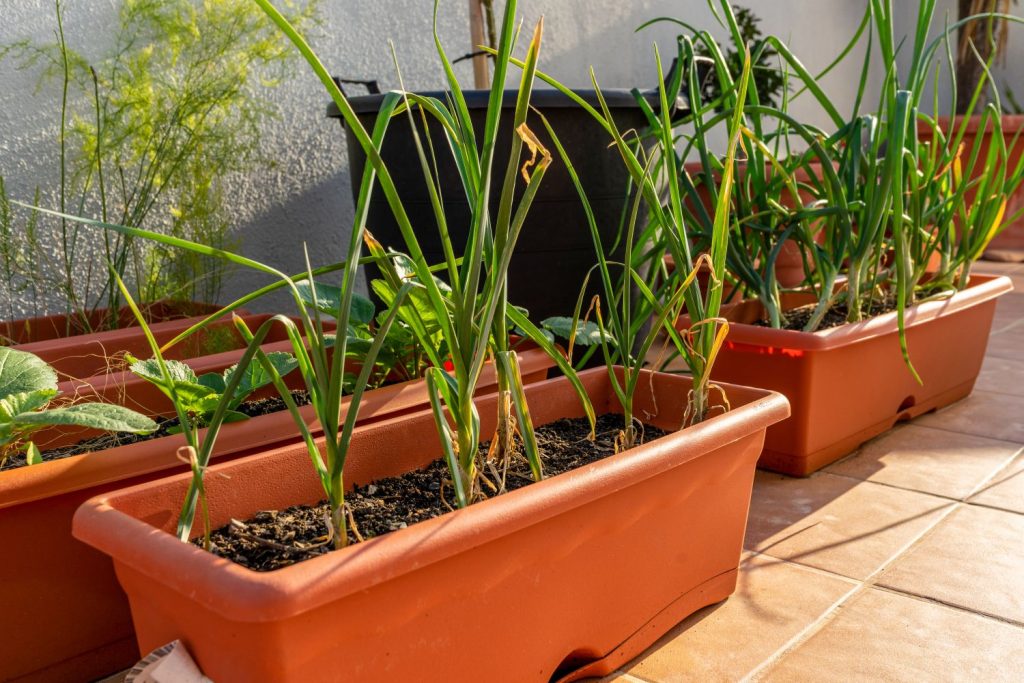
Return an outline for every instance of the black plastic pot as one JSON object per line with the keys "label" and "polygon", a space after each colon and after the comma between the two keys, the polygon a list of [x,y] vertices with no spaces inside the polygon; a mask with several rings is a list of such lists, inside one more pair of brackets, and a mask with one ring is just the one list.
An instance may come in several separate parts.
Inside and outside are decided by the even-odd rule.
{"label": "black plastic pot", "polygon": [[[530,128],[555,155],[521,233],[509,270],[509,301],[527,309],[535,322],[552,315],[571,315],[587,273],[597,261],[592,240],[580,198],[541,121],[532,111],[527,122]],[[608,134],[583,108],[555,89],[535,90],[530,101],[548,120],[571,159],[591,203],[608,258],[622,260],[624,246],[618,238],[623,212],[629,198],[629,175]],[[443,260],[438,232],[408,118],[404,115],[391,122],[381,152],[415,228],[423,251],[432,264]],[[466,243],[470,219],[470,209],[447,144],[439,125],[430,125],[430,135],[438,155],[438,172],[449,231],[456,248]],[[505,92],[492,178],[492,216],[495,212],[507,162],[517,92],[511,89]],[[372,234],[386,246],[405,252],[405,243],[382,192],[377,188],[372,196],[367,225]],[[633,93],[623,90],[602,91],[619,130],[643,130],[648,122]],[[347,137],[353,196],[357,196],[367,156],[341,118]],[[349,99],[366,130],[372,129],[384,95],[375,94]],[[478,90],[464,92],[475,129],[482,134],[489,92]],[[577,91],[586,102],[599,109],[595,91]],[[586,302],[599,291],[599,279],[594,276],[588,288]],[[379,277],[376,267],[366,267],[368,281]],[[327,115],[341,119],[338,110],[332,103]],[[652,107],[657,104],[657,95],[645,95]],[[423,94],[444,100],[445,92]],[[680,99],[674,104],[682,111],[686,104]]]}

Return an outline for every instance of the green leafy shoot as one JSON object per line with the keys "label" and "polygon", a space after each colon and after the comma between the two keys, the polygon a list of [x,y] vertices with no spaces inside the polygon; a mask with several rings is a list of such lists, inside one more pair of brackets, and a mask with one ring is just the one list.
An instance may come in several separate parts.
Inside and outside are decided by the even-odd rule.
{"label": "green leafy shoot", "polygon": [[[384,278],[373,287],[386,300],[399,286],[412,285],[408,302],[395,310],[431,356],[426,376],[442,446],[450,468],[455,501],[461,508],[482,497],[484,488],[500,490],[500,486],[481,474],[504,469],[513,453],[513,436],[520,433],[525,454],[536,477],[543,473],[525,404],[514,350],[509,348],[508,333],[514,326],[551,355],[570,379],[592,420],[593,413],[578,378],[550,340],[518,310],[508,304],[506,283],[509,260],[531,206],[552,158],[526,124],[543,27],[539,22],[528,47],[513,116],[511,140],[498,140],[504,83],[515,39],[516,2],[508,2],[503,15],[492,84],[482,130],[470,120],[464,96],[438,37],[434,35],[451,94],[446,103],[403,91],[382,104],[372,135],[364,130],[345,98],[331,91],[343,117],[366,152],[369,161],[361,189],[367,193],[375,177],[401,229],[406,255],[386,250],[368,234],[365,241]],[[408,119],[431,196],[431,212],[441,238],[445,259],[442,279],[433,275],[407,212],[379,155],[386,127],[402,114]],[[466,244],[453,245],[427,147],[419,132],[421,121],[440,126],[462,175],[463,189],[473,210]],[[473,399],[484,364],[493,357],[498,376],[498,425],[488,457],[479,455],[480,421]],[[507,146],[510,154],[497,200],[497,213],[491,213],[489,200],[495,153],[499,145]],[[330,90],[329,79],[323,73],[320,78]]]}
{"label": "green leafy shoot", "polygon": [[[253,393],[273,382],[274,378],[259,364],[251,364],[241,369],[237,364],[230,367],[222,373],[208,373],[197,377],[193,370],[183,361],[165,360],[162,366],[157,358],[140,360],[128,355],[130,372],[155,385],[171,400],[177,400],[195,427],[206,427],[223,400],[227,405],[223,420],[230,422],[245,420],[248,416],[237,410]],[[298,362],[293,355],[285,352],[272,352],[265,354],[279,376],[285,376],[298,367]],[[183,427],[179,425],[168,430],[172,433],[183,431]],[[226,392],[228,385],[236,387],[229,397]],[[241,380],[237,382],[232,381],[236,373],[241,373]]]}

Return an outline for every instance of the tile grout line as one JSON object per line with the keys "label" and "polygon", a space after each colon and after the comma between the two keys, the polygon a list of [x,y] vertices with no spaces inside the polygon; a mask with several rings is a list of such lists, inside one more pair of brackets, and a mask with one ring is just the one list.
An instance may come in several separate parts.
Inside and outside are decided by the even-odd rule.
{"label": "tile grout line", "polygon": [[923,594],[896,588],[891,586],[877,584],[873,587],[878,590],[896,595],[907,597],[929,604],[942,606],[964,614],[968,614],[991,620],[1002,624],[1024,629],[1024,622],[977,610],[929,596]]}
{"label": "tile grout line", "polygon": [[610,676],[614,676],[618,679],[622,679],[629,683],[658,683],[655,681],[637,676],[621,669],[618,669],[609,674]]}
{"label": "tile grout line", "polygon": [[982,503],[970,501],[966,501],[965,504],[969,506],[1011,514],[1018,515],[1024,515],[1024,512],[999,506],[991,503]]}
{"label": "tile grout line", "polygon": [[[893,489],[930,496],[952,503],[959,503],[966,502],[965,499],[958,498],[943,494],[920,490],[886,482],[860,478],[852,475],[836,472],[826,472],[832,476],[849,480],[882,486]],[[996,472],[997,475],[1006,465],[1002,465]]]}
{"label": "tile grout line", "polygon": [[[1019,448],[1024,448],[1024,444],[1018,441],[1014,441],[1009,439],[1001,439],[982,434],[978,434],[932,425],[918,425],[920,426],[945,432],[950,433],[989,439],[999,441],[1017,446]],[[1023,399],[1024,397],[1008,394],[1001,394],[1001,393],[982,390],[983,393],[995,394],[999,396],[1012,396]],[[941,412],[928,413],[918,417],[942,415]],[[957,406],[960,402],[957,402],[941,410]]]}
{"label": "tile grout line", "polygon": [[802,629],[754,668],[740,679],[740,683],[746,683],[756,680],[789,652],[795,649],[808,640],[819,631],[840,612],[842,608],[852,600],[854,596],[859,595],[864,589],[864,583],[857,583],[828,606],[822,615]]}
{"label": "tile grout line", "polygon": [[[983,479],[962,498],[934,492],[921,490],[888,482],[860,478],[850,474],[832,471],[828,469],[822,470],[823,474],[854,481],[884,486],[897,490],[926,495],[953,502],[1002,509],[995,506],[971,503],[970,498],[981,492],[1002,473],[1011,467],[1018,458],[1024,455],[1024,447],[1012,442],[1005,442],[1019,447],[1008,459],[997,467]],[[947,430],[940,430],[949,433],[960,433]],[[1013,510],[1005,510],[1009,512],[1017,512]]]}
{"label": "tile grout line", "polygon": [[[1010,322],[996,329],[990,331],[990,337],[1005,333],[1021,325],[1024,321],[1024,320],[1018,320],[1013,322]],[[995,324],[995,321],[992,322]]]}
{"label": "tile grout line", "polygon": [[815,635],[826,627],[845,605],[849,604],[859,596],[876,586],[877,582],[886,571],[933,532],[938,526],[965,503],[954,501],[945,511],[940,514],[934,524],[925,529],[900,548],[885,562],[835,603],[829,606],[822,615],[763,661],[740,680],[744,683],[759,680],[789,654],[808,641]]}

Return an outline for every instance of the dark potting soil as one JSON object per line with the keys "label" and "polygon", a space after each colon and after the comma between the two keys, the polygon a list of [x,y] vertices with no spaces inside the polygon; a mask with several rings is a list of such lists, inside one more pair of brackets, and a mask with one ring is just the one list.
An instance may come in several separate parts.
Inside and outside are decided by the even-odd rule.
{"label": "dark potting soil", "polygon": [[[782,329],[799,331],[803,330],[813,314],[815,309],[815,303],[785,311]],[[846,303],[838,303],[826,312],[817,330],[822,330],[840,326],[846,324],[849,311]],[[895,297],[887,297],[883,300],[873,301],[869,313],[865,318],[873,317],[897,310]],[[768,327],[771,323],[766,319],[762,319],[753,323],[758,326]]]}
{"label": "dark potting soil", "polygon": [[[273,571],[327,553],[334,548],[328,537],[329,508],[325,500],[317,504],[259,512],[253,518],[216,529],[211,536],[211,552],[255,571]],[[439,459],[422,469],[355,488],[347,494],[349,544],[370,539],[449,512],[454,505],[453,492],[446,463]],[[615,453],[615,440],[623,426],[623,415],[610,413],[598,416],[595,441],[588,441],[589,426],[585,418],[561,419],[535,429],[546,477],[557,475],[611,456]],[[531,471],[516,442],[517,455],[506,477],[505,488],[510,491],[532,484]],[[664,436],[666,431],[644,424],[643,442]],[[486,454],[489,443],[480,446],[481,455]],[[501,495],[490,489],[486,489],[485,496]],[[202,546],[200,537],[193,542]],[[487,472],[488,479],[495,480],[491,473]]]}
{"label": "dark potting soil", "polygon": [[[170,435],[170,430],[179,424],[178,418],[167,418],[157,417],[153,419],[159,426],[155,432],[144,435],[125,433],[106,433],[65,446],[40,452],[43,461],[51,461],[150,440]],[[286,410],[285,402],[278,396],[254,400],[242,404],[237,410],[251,418]],[[24,454],[10,456],[0,467],[0,472],[26,466]],[[293,391],[292,395],[296,405],[301,407],[310,403],[308,391]]]}

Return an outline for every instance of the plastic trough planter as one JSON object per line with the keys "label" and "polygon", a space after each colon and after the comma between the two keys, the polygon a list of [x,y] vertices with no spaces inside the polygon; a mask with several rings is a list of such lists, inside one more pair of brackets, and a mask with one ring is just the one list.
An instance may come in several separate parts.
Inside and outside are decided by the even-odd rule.
{"label": "plastic trough planter", "polygon": [[[180,434],[134,444],[0,472],[0,547],[6,548],[0,567],[0,609],[6,628],[0,643],[0,680],[64,681],[91,680],[130,667],[139,659],[128,606],[107,557],[71,537],[71,522],[75,511],[86,499],[187,470],[175,451],[186,442]],[[214,457],[220,462],[300,439],[287,410],[223,425]],[[151,414],[171,414],[169,403],[152,385],[128,373],[117,373],[82,384],[64,383],[62,389],[116,401]],[[424,380],[416,380],[378,388],[363,395],[359,421],[364,424],[429,406]],[[554,362],[540,349],[528,348],[519,353],[524,382],[543,380]],[[76,442],[91,435],[88,431],[53,430],[37,433],[36,441],[45,449]],[[197,371],[219,371],[238,361],[242,350],[188,361]],[[492,392],[497,380],[489,365],[481,379],[482,390]],[[315,416],[311,405],[300,409],[308,424],[315,425]],[[288,341],[264,345],[265,350],[288,350]],[[297,388],[298,373],[288,378]]]}
{"label": "plastic trough planter", "polygon": [[[89,312],[84,320],[80,316],[58,315],[41,316],[0,322],[0,339],[6,345],[23,345],[27,344],[42,345],[49,341],[56,344],[79,337],[92,335],[84,330],[101,328],[108,324],[113,317],[107,307]],[[212,304],[188,301],[159,301],[142,307],[143,313],[150,324],[216,312],[220,308]],[[118,310],[118,328],[135,326],[135,316],[127,306]]]}
{"label": "plastic trough planter", "polygon": [[[606,673],[632,658],[691,612],[729,596],[735,587],[755,465],[767,426],[788,416],[787,400],[772,392],[729,385],[731,411],[632,450],[461,510],[273,572],[256,573],[177,540],[170,534],[187,480],[180,476],[93,498],[76,513],[75,536],[111,556],[130,603],[141,652],[181,638],[205,675],[221,683],[236,681],[527,681],[570,680]],[[317,501],[323,497],[303,447],[286,447],[214,467],[206,479],[213,525],[246,518],[258,511]],[[429,411],[362,426],[354,440],[347,471],[348,483],[365,483],[427,465],[441,453]],[[648,421],[665,429],[678,429],[690,378],[657,374],[640,382],[637,414],[656,414]],[[580,403],[564,377],[526,387],[535,424],[582,415]],[[598,412],[618,409],[605,368],[580,373]],[[484,434],[494,429],[495,396],[477,400]]]}
{"label": "plastic trough planter", "polygon": [[[18,350],[35,354],[54,368],[62,379],[85,379],[123,368],[123,354],[127,352],[146,359],[152,355],[143,332],[138,326],[126,326],[119,329],[40,342],[17,345]],[[184,360],[231,350],[244,349],[245,343],[235,330],[229,316],[210,324],[208,328],[195,333],[167,351],[164,356],[169,359]],[[149,327],[159,343],[164,344],[193,325],[205,319],[206,315],[155,322]],[[249,314],[243,311],[238,312],[253,330],[271,316],[268,314]],[[286,339],[284,331],[275,330],[269,335],[271,340]]]}
{"label": "plastic trough planter", "polygon": [[[864,442],[892,428],[897,423],[946,406],[970,394],[982,364],[998,296],[1013,289],[1007,277],[972,275],[969,287],[948,299],[923,303],[908,310],[905,319],[910,358],[925,384],[919,386],[906,367],[900,352],[896,312],[812,333],[774,329],[750,324],[763,317],[763,307],[756,301],[741,302],[725,314],[732,322],[727,340],[714,365],[713,378],[721,382],[742,382],[786,394],[792,404],[792,418],[769,428],[759,466],[793,476],[806,476],[848,454]],[[813,302],[809,296],[788,294],[783,304],[792,307]]]}

